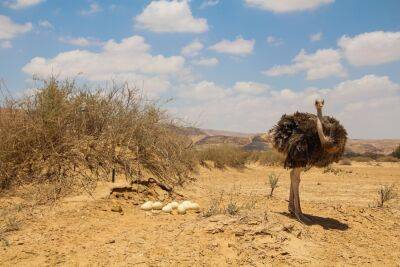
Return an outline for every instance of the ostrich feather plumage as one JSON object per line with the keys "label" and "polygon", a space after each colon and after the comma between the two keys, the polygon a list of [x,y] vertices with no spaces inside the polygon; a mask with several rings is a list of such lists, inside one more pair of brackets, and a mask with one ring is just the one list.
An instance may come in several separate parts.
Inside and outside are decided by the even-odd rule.
{"label": "ostrich feather plumage", "polygon": [[324,134],[331,140],[323,145],[320,140],[317,130],[317,116],[313,114],[297,112],[291,115],[283,115],[276,125],[270,131],[274,148],[280,152],[286,155],[284,166],[288,168],[308,167],[312,166],[323,167],[339,160],[344,152],[347,136],[346,131],[339,121],[329,116],[322,116],[322,122]]}

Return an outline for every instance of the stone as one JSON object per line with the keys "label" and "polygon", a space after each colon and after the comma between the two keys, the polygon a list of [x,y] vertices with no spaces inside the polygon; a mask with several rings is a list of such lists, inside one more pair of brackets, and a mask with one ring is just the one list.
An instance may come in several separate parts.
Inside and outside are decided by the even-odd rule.
{"label": "stone", "polygon": [[121,212],[123,211],[121,206],[118,204],[114,204],[111,209],[111,211],[116,212],[122,213]]}
{"label": "stone", "polygon": [[207,234],[208,233],[214,234],[224,232],[224,230],[222,226],[218,225],[211,225],[213,226],[209,226],[206,230]]}

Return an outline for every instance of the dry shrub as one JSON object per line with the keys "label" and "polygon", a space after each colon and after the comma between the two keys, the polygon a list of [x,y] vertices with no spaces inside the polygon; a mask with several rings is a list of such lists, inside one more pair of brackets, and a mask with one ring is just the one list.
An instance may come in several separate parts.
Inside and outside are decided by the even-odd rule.
{"label": "dry shrub", "polygon": [[269,182],[270,192],[269,197],[272,197],[273,195],[274,190],[278,187],[279,175],[278,176],[275,172],[271,172],[268,176],[269,179],[268,184]]}
{"label": "dry shrub", "polygon": [[187,175],[195,166],[195,156],[187,138],[177,133],[177,127],[156,104],[139,97],[136,90],[126,85],[118,86],[114,85],[110,88],[102,88],[95,90],[85,89],[70,81],[60,82],[52,78],[43,82],[43,86],[31,96],[26,96],[19,99],[5,99],[1,105],[0,128],[0,188],[5,189],[15,184],[48,183],[57,185],[52,192],[56,197],[66,194],[75,185],[81,187],[90,187],[97,179],[110,179],[110,175],[114,172],[133,181],[145,174],[154,176],[162,183],[172,186],[183,181]]}
{"label": "dry shrub", "polygon": [[400,160],[397,158],[393,156],[381,156],[377,158],[376,161],[379,162],[399,162]]}
{"label": "dry shrub", "polygon": [[351,160],[348,158],[344,158],[340,160],[339,163],[341,165],[348,165],[348,166],[352,165]]}
{"label": "dry shrub", "polygon": [[398,145],[393,152],[392,155],[393,156],[399,159],[400,159],[400,145]]}
{"label": "dry shrub", "polygon": [[206,162],[210,161],[214,163],[214,167],[221,169],[228,167],[236,168],[240,169],[244,168],[248,160],[249,153],[237,147],[230,145],[219,145],[217,146],[210,146],[204,149],[198,150],[197,154],[199,162],[203,165],[207,165]]}
{"label": "dry shrub", "polygon": [[245,168],[246,164],[253,162],[268,166],[275,166],[283,164],[284,158],[281,154],[273,150],[263,151],[247,151],[241,148],[236,146],[223,144],[224,145],[218,145],[210,146],[205,148],[199,149],[197,153],[200,164],[207,167],[207,161],[213,162],[215,167],[221,169],[228,167],[236,168],[241,169]]}
{"label": "dry shrub", "polygon": [[356,157],[352,157],[351,160],[357,162],[370,162],[374,160],[374,159],[368,156],[354,156]]}
{"label": "dry shrub", "polygon": [[276,151],[272,150],[267,150],[269,151],[263,151],[251,152],[249,159],[250,161],[257,162],[262,165],[269,166],[278,166],[283,165],[284,160],[284,156]]}
{"label": "dry shrub", "polygon": [[395,192],[395,186],[393,185],[383,185],[378,189],[378,193],[377,206],[379,207],[383,207],[385,203],[397,197],[397,195]]}
{"label": "dry shrub", "polygon": [[236,215],[242,212],[249,211],[253,210],[256,207],[257,201],[256,197],[252,194],[247,198],[241,197],[241,188],[234,187],[227,194],[225,191],[221,191],[219,195],[215,197],[211,198],[210,206],[203,212],[203,217],[208,217],[219,214],[223,214]]}
{"label": "dry shrub", "polygon": [[332,165],[330,165],[326,166],[323,170],[323,173],[331,173],[335,175],[348,174],[350,174],[354,172],[351,170],[345,170],[338,168],[333,167]]}

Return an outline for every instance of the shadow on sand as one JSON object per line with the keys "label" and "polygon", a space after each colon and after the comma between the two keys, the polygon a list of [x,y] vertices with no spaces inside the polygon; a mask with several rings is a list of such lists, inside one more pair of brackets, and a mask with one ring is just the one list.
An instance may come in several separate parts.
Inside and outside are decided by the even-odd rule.
{"label": "shadow on sand", "polygon": [[[349,228],[347,224],[341,222],[335,219],[327,217],[323,217],[306,214],[303,215],[305,215],[313,221],[310,223],[304,223],[307,225],[318,225],[322,226],[325,230],[331,230],[331,229],[343,231],[347,230]],[[296,219],[296,217],[290,213],[286,212],[279,212],[279,214],[281,214],[290,218]]]}

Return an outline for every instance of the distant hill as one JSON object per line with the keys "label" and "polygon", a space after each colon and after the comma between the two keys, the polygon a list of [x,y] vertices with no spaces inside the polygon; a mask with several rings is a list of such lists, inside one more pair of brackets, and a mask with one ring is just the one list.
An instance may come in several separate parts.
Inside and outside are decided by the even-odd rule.
{"label": "distant hill", "polygon": [[[184,133],[190,137],[195,144],[195,146],[201,146],[227,144],[241,147],[246,150],[266,150],[271,148],[272,146],[270,142],[264,142],[257,138],[257,134],[244,133],[207,129],[202,129],[191,127],[185,129]],[[383,154],[387,155],[393,152],[396,147],[400,144],[400,139],[384,139],[380,140],[366,139],[349,139],[347,143],[346,150],[347,153],[367,154]]]}
{"label": "distant hill", "polygon": [[349,151],[356,153],[363,154],[369,153],[374,154],[383,154],[387,155],[392,153],[397,146],[400,145],[400,139],[383,139],[379,140],[367,139],[349,139],[347,145],[346,150]]}

